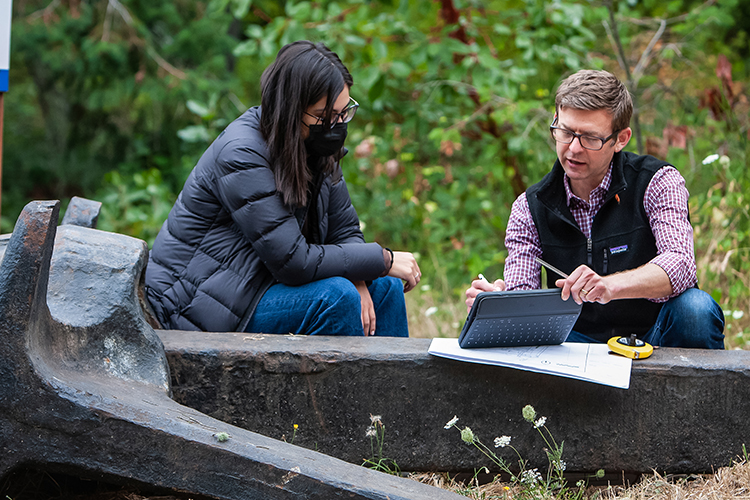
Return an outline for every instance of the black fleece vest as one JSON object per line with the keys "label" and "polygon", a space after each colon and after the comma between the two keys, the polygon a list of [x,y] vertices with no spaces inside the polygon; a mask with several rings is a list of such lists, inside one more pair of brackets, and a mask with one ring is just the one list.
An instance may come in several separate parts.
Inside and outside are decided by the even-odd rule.
{"label": "black fleece vest", "polygon": [[[564,171],[559,161],[541,181],[528,189],[526,194],[532,217],[539,234],[544,259],[568,274],[583,263],[602,276],[636,268],[648,262],[657,255],[656,243],[643,204],[644,194],[653,176],[659,169],[668,164],[651,156],[640,156],[626,151],[614,154],[611,186],[605,196],[603,206],[594,217],[590,240],[585,237],[568,208],[564,184]],[[612,301],[605,305],[585,302],[574,330],[602,341],[614,336],[636,333],[639,337],[646,333],[655,322],[662,305],[643,299],[624,299]],[[554,288],[554,281],[560,278],[550,272],[547,281],[548,288]]]}

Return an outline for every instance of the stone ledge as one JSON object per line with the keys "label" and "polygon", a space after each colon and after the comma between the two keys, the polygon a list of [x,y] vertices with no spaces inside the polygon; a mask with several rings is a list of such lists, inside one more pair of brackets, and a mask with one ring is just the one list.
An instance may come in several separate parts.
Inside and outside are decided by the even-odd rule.
{"label": "stone ledge", "polygon": [[[386,426],[385,455],[394,459],[404,471],[469,471],[488,463],[475,449],[461,442],[457,430],[443,430],[444,424],[456,414],[490,447],[495,436],[511,435],[515,448],[535,466],[547,465],[540,436],[521,416],[521,408],[529,403],[548,419],[546,424],[558,442],[564,441],[564,459],[570,472],[584,472],[604,468],[609,472],[648,473],[653,470],[675,473],[707,473],[732,461],[750,439],[750,351],[715,351],[661,348],[650,358],[633,363],[630,389],[624,390],[554,376],[443,359],[427,355],[430,339],[307,337],[225,333],[205,333],[159,330],[171,369],[174,396],[177,401],[223,421],[272,437],[290,439],[294,423],[300,425],[293,443],[357,464],[370,455],[370,444],[365,432],[371,414],[381,415]],[[498,454],[512,460],[512,450],[504,449]]]}

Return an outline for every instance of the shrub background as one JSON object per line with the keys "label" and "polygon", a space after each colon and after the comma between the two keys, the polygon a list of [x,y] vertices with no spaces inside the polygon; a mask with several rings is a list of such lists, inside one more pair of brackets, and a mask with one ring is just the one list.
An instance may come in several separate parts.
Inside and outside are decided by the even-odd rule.
{"label": "shrub background", "polygon": [[462,292],[477,273],[500,278],[506,254],[503,239],[511,202],[549,170],[556,155],[547,131],[554,108],[554,90],[561,79],[581,68],[608,69],[626,82],[636,101],[635,136],[627,149],[666,158],[682,171],[690,191],[700,283],[728,311],[728,347],[744,347],[750,340],[750,220],[746,195],[750,190],[749,156],[750,4],[737,0],[602,0],[287,1],[230,0],[151,2],[140,0],[14,0],[10,89],[5,98],[4,171],[1,230],[9,233],[22,206],[31,199],[68,199],[75,194],[104,202],[99,228],[136,236],[152,242],[183,183],[201,153],[228,122],[259,101],[259,77],[281,46],[298,38],[324,42],[340,55],[356,80],[351,94],[362,105],[350,129],[344,172],[367,238],[391,247],[419,252],[426,287],[410,298],[411,323],[433,324],[423,335],[453,335],[462,319]]}

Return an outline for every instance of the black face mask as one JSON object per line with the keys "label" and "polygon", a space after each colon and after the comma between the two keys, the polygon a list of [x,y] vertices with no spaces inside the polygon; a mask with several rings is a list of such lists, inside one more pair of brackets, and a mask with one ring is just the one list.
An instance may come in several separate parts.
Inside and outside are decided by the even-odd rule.
{"label": "black face mask", "polygon": [[303,141],[308,153],[312,156],[321,157],[325,157],[333,155],[340,151],[344,144],[347,134],[347,123],[337,123],[332,128],[328,129],[321,125],[309,125],[309,136]]}

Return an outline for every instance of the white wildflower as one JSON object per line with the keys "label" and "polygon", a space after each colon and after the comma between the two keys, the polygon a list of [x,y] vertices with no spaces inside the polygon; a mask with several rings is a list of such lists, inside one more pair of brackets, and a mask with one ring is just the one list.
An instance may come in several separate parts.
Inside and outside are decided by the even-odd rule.
{"label": "white wildflower", "polygon": [[520,478],[521,483],[526,484],[530,486],[533,486],[542,481],[542,477],[537,468],[523,471]]}
{"label": "white wildflower", "polygon": [[744,311],[740,310],[735,310],[733,311],[732,312],[732,318],[736,320],[737,320],[741,319],[744,315]]}
{"label": "white wildflower", "polygon": [[454,416],[449,422],[448,421],[444,427],[445,429],[449,429],[453,426],[455,425],[458,420],[458,416]]}
{"label": "white wildflower", "polygon": [[376,437],[377,433],[376,428],[373,426],[369,426],[366,431],[366,437],[371,437],[369,438]]}
{"label": "white wildflower", "polygon": [[731,160],[730,159],[728,156],[724,155],[722,155],[719,159],[719,163],[723,166],[725,167],[729,165]]}
{"label": "white wildflower", "polygon": [[377,423],[382,423],[381,420],[382,417],[379,415],[373,415],[371,414],[370,416],[371,422],[374,426]]}
{"label": "white wildflower", "polygon": [[495,448],[500,447],[504,447],[510,444],[511,438],[510,436],[504,436],[500,437],[496,437],[494,441]]}
{"label": "white wildflower", "polygon": [[707,165],[712,163],[718,160],[721,157],[717,154],[712,154],[708,156],[702,161],[702,165]]}
{"label": "white wildflower", "polygon": [[554,461],[552,465],[556,469],[561,472],[565,471],[567,465],[565,461],[560,460],[558,461]]}
{"label": "white wildflower", "polygon": [[534,426],[535,428],[539,428],[545,425],[546,421],[546,417],[543,416],[534,422]]}

